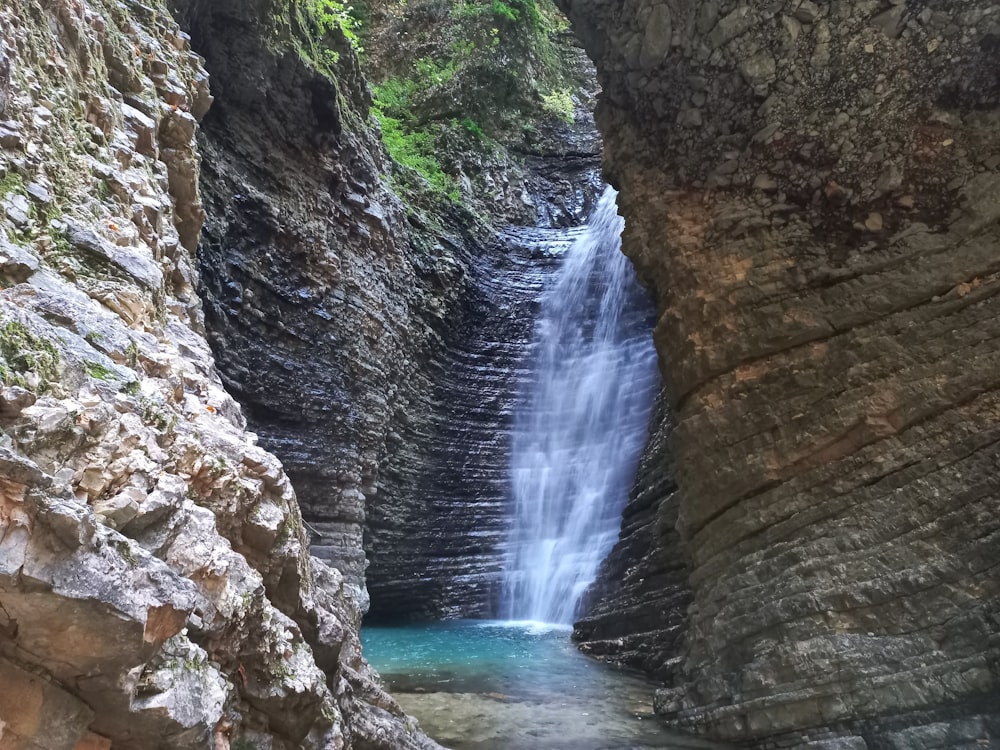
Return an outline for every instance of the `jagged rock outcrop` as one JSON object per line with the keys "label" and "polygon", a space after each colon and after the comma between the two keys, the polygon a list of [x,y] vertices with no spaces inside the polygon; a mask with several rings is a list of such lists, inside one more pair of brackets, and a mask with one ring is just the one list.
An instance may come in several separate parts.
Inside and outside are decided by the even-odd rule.
{"label": "jagged rock outcrop", "polygon": [[0,742],[4,748],[306,748],[431,748],[362,660],[358,635],[362,611],[341,573],[310,557],[295,493],[278,460],[256,444],[235,401],[223,389],[204,335],[193,255],[204,215],[199,199],[197,123],[211,104],[207,72],[184,34],[161,4],[55,1],[6,3],[0,10],[0,605]]}
{"label": "jagged rock outcrop", "polygon": [[[1000,566],[1000,369],[1000,252],[1000,7],[990,2],[779,1],[617,2],[566,0],[565,6],[597,66],[604,93],[597,119],[606,139],[605,163],[628,223],[623,247],[660,300],[656,340],[676,428],[674,447],[679,497],[678,537],[662,528],[656,541],[668,555],[689,561],[691,597],[676,683],[659,696],[658,711],[677,725],[762,746],[904,748],[1000,747]],[[672,504],[663,500],[658,516],[669,527]]]}

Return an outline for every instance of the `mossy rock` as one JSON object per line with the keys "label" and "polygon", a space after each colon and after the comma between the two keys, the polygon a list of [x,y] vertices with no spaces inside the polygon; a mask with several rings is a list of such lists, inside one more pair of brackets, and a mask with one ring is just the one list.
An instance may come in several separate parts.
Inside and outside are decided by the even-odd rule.
{"label": "mossy rock", "polygon": [[26,375],[33,372],[38,378],[37,392],[43,392],[49,389],[51,383],[57,379],[60,356],[58,350],[52,343],[33,334],[24,324],[17,321],[8,321],[0,324],[0,377],[6,385],[28,386]]}

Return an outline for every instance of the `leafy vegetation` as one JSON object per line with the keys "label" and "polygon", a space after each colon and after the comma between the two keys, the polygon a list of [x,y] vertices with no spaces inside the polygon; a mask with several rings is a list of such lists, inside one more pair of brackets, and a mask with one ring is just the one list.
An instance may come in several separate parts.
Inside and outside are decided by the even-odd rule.
{"label": "leafy vegetation", "polygon": [[306,0],[306,2],[295,6],[298,11],[298,23],[305,32],[305,46],[298,51],[305,59],[310,60],[322,73],[335,78],[335,69],[340,61],[340,46],[338,37],[342,37],[346,44],[359,55],[363,53],[361,34],[362,21],[354,6],[346,5],[338,0]]}
{"label": "leafy vegetation", "polygon": [[323,35],[338,28],[344,35],[353,48],[359,53],[363,51],[359,34],[361,23],[359,18],[353,14],[354,6],[346,6],[336,0],[316,0],[312,8],[314,17]]}
{"label": "leafy vegetation", "polygon": [[444,195],[456,202],[460,198],[453,178],[445,174],[435,154],[435,146],[432,134],[425,130],[407,130],[400,120],[386,115],[376,109],[376,114],[381,124],[383,141],[390,155],[400,166],[414,171],[422,177],[433,192]]}
{"label": "leafy vegetation", "polygon": [[564,88],[542,95],[542,109],[563,121],[569,123],[574,122],[575,111],[575,107],[568,88]]}
{"label": "leafy vegetation", "polygon": [[485,133],[479,125],[475,121],[468,117],[464,117],[458,123],[468,132],[480,139],[485,137]]}
{"label": "leafy vegetation", "polygon": [[391,78],[375,88],[372,110],[381,125],[383,142],[394,161],[405,169],[413,171],[422,178],[433,193],[457,200],[458,192],[453,179],[444,172],[436,154],[435,135],[431,127],[417,123],[414,116],[413,103],[419,92],[448,83],[456,74],[456,66],[451,62],[439,64],[428,58],[416,60],[413,78]]}
{"label": "leafy vegetation", "polygon": [[[568,26],[551,0],[305,0],[291,5],[291,23],[301,31],[295,44],[302,58],[333,80],[345,73],[341,57],[352,50],[364,58],[366,76],[374,83],[370,113],[380,125],[383,143],[396,166],[389,175],[402,192],[458,202],[460,196],[458,175],[480,174],[489,159],[503,159],[504,149],[536,137],[535,122],[572,122],[574,104],[570,93],[580,83],[569,79],[556,39]],[[341,108],[349,120],[359,108],[347,104]]]}
{"label": "leafy vegetation", "polygon": [[381,126],[383,140],[392,159],[403,168],[394,177],[404,190],[426,185],[432,194],[457,200],[459,196],[455,174],[471,174],[482,168],[483,158],[537,135],[536,122],[573,122],[574,104],[571,93],[579,83],[569,79],[554,38],[565,31],[567,21],[548,0],[412,0],[397,4],[385,0],[376,15],[384,25],[379,29],[364,29],[369,74],[375,81],[372,113]]}
{"label": "leafy vegetation", "polygon": [[97,362],[88,360],[84,362],[84,366],[89,376],[94,379],[107,381],[110,380],[118,380],[115,374],[112,370]]}
{"label": "leafy vegetation", "polygon": [[492,0],[485,4],[474,2],[467,2],[463,1],[455,5],[452,11],[452,15],[457,18],[475,18],[487,16],[492,16],[493,20],[514,25],[520,22],[540,31],[545,31],[545,22],[534,0]]}

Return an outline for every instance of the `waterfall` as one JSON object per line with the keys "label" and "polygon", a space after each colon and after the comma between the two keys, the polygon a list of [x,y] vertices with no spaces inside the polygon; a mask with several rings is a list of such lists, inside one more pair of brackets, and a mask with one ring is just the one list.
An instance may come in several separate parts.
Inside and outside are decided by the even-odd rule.
{"label": "waterfall", "polygon": [[529,374],[522,383],[514,419],[511,446],[511,489],[513,497],[507,566],[504,575],[502,614],[509,619],[572,624],[581,596],[617,538],[621,514],[645,439],[658,380],[651,336],[652,305],[619,247],[624,221],[617,215],[614,190],[606,189],[588,226],[571,245],[542,298],[528,359]]}

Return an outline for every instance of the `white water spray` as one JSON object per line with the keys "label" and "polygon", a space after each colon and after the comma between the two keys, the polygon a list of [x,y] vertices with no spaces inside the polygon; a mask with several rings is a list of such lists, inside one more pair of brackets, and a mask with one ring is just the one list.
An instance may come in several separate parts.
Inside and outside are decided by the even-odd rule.
{"label": "white water spray", "polygon": [[658,379],[651,337],[651,305],[619,247],[624,221],[617,215],[614,190],[607,188],[587,228],[570,247],[551,287],[543,297],[529,357],[530,374],[523,385],[513,426],[511,467],[514,508],[501,614],[511,619],[572,624],[581,596],[617,538],[621,514],[646,436]]}

